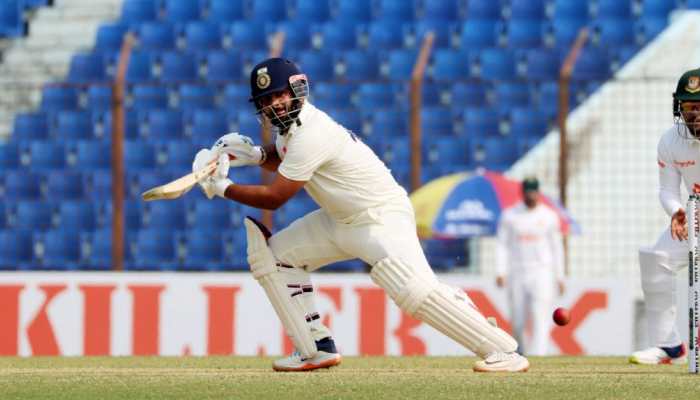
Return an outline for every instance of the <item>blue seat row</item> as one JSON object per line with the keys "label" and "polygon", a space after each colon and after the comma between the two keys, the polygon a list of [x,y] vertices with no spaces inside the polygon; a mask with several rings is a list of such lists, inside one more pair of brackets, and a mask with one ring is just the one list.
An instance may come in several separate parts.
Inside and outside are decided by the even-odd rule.
{"label": "blue seat row", "polygon": [[20,37],[26,35],[28,30],[25,12],[32,9],[49,5],[49,0],[4,0],[0,9],[0,37],[7,37],[11,38]]}

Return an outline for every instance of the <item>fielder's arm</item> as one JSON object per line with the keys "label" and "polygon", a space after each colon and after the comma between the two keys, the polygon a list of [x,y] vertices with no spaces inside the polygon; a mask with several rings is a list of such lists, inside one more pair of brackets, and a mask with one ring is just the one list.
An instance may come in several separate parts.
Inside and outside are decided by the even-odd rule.
{"label": "fielder's arm", "polygon": [[231,200],[257,208],[275,210],[284,204],[307,183],[304,181],[296,181],[288,179],[280,174],[276,174],[274,179],[269,185],[244,185],[232,184],[227,187],[224,193],[225,197]]}
{"label": "fielder's arm", "polygon": [[262,146],[265,156],[265,160],[260,166],[265,169],[269,171],[276,172],[281,162],[281,160],[277,152],[276,147],[274,143]]}

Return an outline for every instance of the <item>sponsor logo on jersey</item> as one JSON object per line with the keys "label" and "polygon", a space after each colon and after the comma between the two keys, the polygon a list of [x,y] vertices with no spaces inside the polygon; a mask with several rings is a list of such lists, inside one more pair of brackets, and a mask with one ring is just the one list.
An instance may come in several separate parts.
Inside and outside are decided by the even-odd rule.
{"label": "sponsor logo on jersey", "polygon": [[700,76],[691,76],[688,78],[688,82],[686,87],[685,90],[690,93],[695,93],[700,92]]}
{"label": "sponsor logo on jersey", "polygon": [[673,163],[676,166],[680,168],[684,168],[688,167],[693,166],[697,163],[693,160],[682,161],[674,160]]}

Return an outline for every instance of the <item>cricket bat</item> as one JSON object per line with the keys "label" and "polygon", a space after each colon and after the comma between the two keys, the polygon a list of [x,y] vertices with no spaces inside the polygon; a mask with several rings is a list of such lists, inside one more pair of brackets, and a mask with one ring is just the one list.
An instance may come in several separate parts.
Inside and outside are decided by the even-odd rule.
{"label": "cricket bat", "polygon": [[206,166],[199,170],[179,178],[163,185],[155,187],[144,192],[141,196],[144,201],[167,200],[177,199],[185,194],[198,183],[212,174],[218,168],[218,160],[214,160]]}

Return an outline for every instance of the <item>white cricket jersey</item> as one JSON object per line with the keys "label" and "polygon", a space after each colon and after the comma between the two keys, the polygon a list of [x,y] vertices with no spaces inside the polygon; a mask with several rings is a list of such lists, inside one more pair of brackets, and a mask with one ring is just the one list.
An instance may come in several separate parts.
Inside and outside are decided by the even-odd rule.
{"label": "white cricket jersey", "polygon": [[[683,138],[676,125],[666,131],[660,139],[657,148],[659,172],[659,198],[664,209],[670,217],[677,211],[684,208],[680,192],[681,178],[685,185],[688,193],[693,193],[694,188],[700,189],[700,140]],[[679,129],[687,129],[684,125]]]}
{"label": "white cricket jersey", "polygon": [[497,275],[505,275],[508,268],[518,276],[522,273],[535,272],[545,269],[555,272],[557,279],[563,278],[563,247],[560,234],[559,221],[555,212],[540,202],[534,209],[530,209],[522,202],[503,212],[498,228],[497,261]]}
{"label": "white cricket jersey", "polygon": [[307,101],[299,114],[300,125],[294,124],[285,135],[278,134],[276,140],[276,149],[281,160],[278,171],[283,176],[294,181],[306,181],[305,189],[315,201],[322,208],[333,218],[341,222],[367,209],[379,206],[396,199],[406,198],[407,193],[394,179],[388,169],[372,150],[352,133],[337,123],[328,115],[315,107]]}

